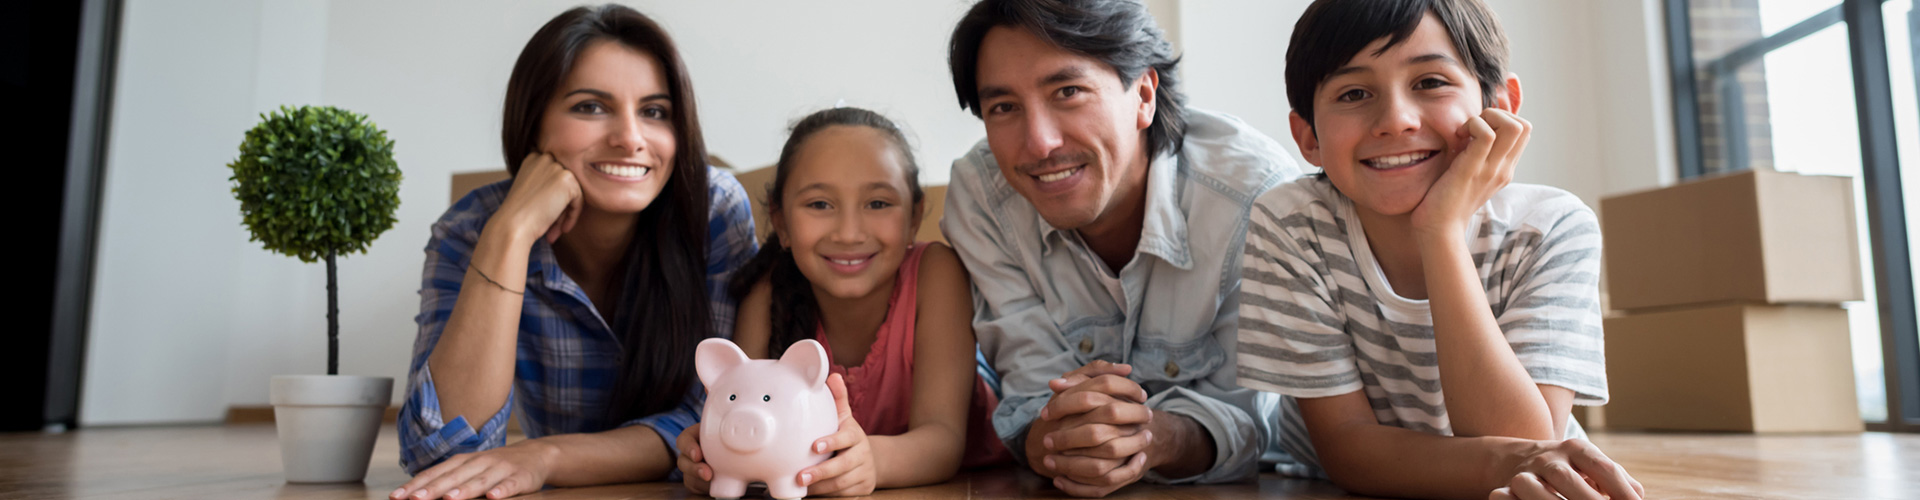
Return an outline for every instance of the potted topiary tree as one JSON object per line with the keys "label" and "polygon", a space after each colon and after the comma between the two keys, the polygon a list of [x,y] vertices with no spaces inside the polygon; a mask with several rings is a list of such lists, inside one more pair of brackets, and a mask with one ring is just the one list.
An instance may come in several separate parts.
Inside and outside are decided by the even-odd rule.
{"label": "potted topiary tree", "polygon": [[392,156],[393,142],[363,115],[332,107],[282,107],[246,133],[238,158],[230,163],[232,191],[240,202],[244,225],[266,249],[308,262],[325,260],[327,268],[328,359],[326,375],[274,375],[270,387],[287,482],[340,482],[364,480],[383,413],[391,400],[393,378],[338,375],[338,306],[335,260],[340,253],[363,253],[377,236],[393,226],[399,201],[397,193],[402,176]]}

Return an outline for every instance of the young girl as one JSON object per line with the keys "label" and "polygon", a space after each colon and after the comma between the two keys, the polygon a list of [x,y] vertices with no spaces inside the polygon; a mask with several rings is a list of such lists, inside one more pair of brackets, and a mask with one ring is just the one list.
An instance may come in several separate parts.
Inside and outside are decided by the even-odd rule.
{"label": "young girl", "polygon": [[[828,382],[841,412],[840,431],[813,444],[817,450],[836,452],[832,459],[798,472],[810,495],[845,496],[870,494],[875,489],[932,484],[951,478],[959,467],[981,465],[1010,458],[987,423],[996,398],[974,371],[971,287],[956,253],[945,244],[912,242],[924,212],[917,168],[903,135],[893,123],[873,111],[844,107],[815,112],[797,123],[783,149],[767,199],[773,232],[759,253],[735,277],[732,290],[741,300],[734,340],[751,358],[776,358],[794,343],[811,337],[825,345],[834,365]],[[679,467],[690,490],[704,494],[712,474],[700,452],[697,424],[681,433]]]}

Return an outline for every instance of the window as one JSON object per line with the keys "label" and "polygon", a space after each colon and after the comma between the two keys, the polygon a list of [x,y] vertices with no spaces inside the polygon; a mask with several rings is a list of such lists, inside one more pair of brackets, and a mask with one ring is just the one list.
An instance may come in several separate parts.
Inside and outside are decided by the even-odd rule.
{"label": "window", "polygon": [[1672,64],[1677,141],[1681,179],[1756,168],[1854,177],[1866,301],[1849,305],[1857,387],[1863,419],[1875,430],[1920,431],[1920,330],[1915,327],[1914,261],[1920,258],[1907,236],[1920,233],[1920,88],[1915,62],[1920,14],[1912,0],[1667,0],[1669,54]]}

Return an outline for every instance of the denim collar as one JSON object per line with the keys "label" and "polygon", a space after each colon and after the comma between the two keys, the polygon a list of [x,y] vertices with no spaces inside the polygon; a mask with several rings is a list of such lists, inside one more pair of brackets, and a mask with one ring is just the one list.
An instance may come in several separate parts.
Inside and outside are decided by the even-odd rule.
{"label": "denim collar", "polygon": [[[1143,254],[1155,256],[1182,270],[1191,270],[1192,260],[1188,239],[1188,220],[1183,204],[1188,180],[1188,167],[1185,156],[1169,150],[1154,158],[1148,166],[1144,219],[1141,229],[1141,237],[1129,266]],[[1034,216],[1041,231],[1041,249],[1043,254],[1052,252],[1057,244],[1085,245],[1076,234],[1071,234],[1048,223],[1036,209]]]}

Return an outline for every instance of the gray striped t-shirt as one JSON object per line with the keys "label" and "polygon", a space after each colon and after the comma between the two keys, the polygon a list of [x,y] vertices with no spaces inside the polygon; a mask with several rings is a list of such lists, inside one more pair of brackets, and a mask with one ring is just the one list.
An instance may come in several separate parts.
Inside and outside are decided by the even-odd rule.
{"label": "gray striped t-shirt", "polygon": [[[1278,186],[1261,196],[1251,211],[1244,257],[1237,377],[1243,387],[1285,395],[1278,427],[1282,445],[1299,464],[1282,464],[1279,473],[1324,478],[1293,398],[1331,397],[1363,389],[1380,424],[1442,435],[1452,435],[1444,404],[1428,301],[1406,299],[1393,292],[1372,252],[1350,201],[1321,176],[1311,176]],[[1472,218],[1469,247],[1494,316],[1517,357],[1536,383],[1565,387],[1575,392],[1575,404],[1599,405],[1607,399],[1598,286],[1601,242],[1596,216],[1576,197],[1560,189],[1513,183],[1495,194]],[[1564,438],[1584,437],[1584,432],[1570,419]]]}

